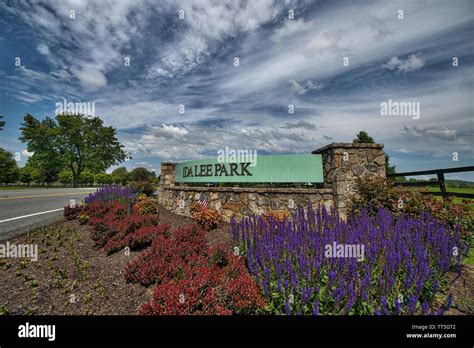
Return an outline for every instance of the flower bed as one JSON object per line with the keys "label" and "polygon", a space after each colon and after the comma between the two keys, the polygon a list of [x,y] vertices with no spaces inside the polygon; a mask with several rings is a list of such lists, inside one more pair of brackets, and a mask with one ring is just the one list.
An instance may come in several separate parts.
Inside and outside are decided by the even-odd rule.
{"label": "flower bed", "polygon": [[[96,246],[102,248],[109,254],[116,252],[126,247],[131,250],[148,247],[135,259],[129,262],[125,269],[125,277],[128,282],[139,283],[146,286],[155,284],[152,298],[140,307],[139,312],[145,315],[208,315],[253,314],[263,312],[265,305],[262,294],[255,282],[246,269],[244,258],[231,254],[228,246],[222,245],[211,247],[207,246],[204,228],[211,229],[220,224],[218,219],[204,219],[203,227],[194,224],[175,228],[171,231],[169,225],[159,223],[158,206],[155,201],[145,197],[140,197],[137,203],[130,209],[129,202],[124,197],[129,197],[129,192],[122,189],[100,189],[87,200],[87,204],[78,210],[67,210],[67,218],[78,218],[81,223],[88,223],[92,229],[91,236]],[[122,197],[118,200],[112,197]]]}
{"label": "flower bed", "polygon": [[[200,225],[194,224],[172,228],[166,224],[160,224],[159,211],[155,201],[143,196],[132,208],[125,202],[96,200],[77,210],[68,210],[68,218],[78,217],[80,223],[89,223],[92,228],[91,238],[109,254],[128,247],[132,250],[145,248],[136,258],[128,262],[124,272],[126,281],[154,287],[151,298],[139,308],[139,313],[146,315],[215,315],[272,313],[282,314],[442,314],[451,305],[451,296],[446,296],[443,274],[459,264],[464,241],[460,234],[462,227],[442,222],[423,211],[416,217],[394,213],[384,207],[369,213],[363,209],[345,222],[323,209],[315,211],[310,207],[300,208],[290,217],[267,214],[231,222],[232,235],[239,247],[231,253],[228,245],[208,246],[205,228],[212,228],[213,223]],[[362,255],[346,255],[328,251],[328,247],[338,245],[361,246]]]}
{"label": "flower bed", "polygon": [[[397,218],[387,209],[380,209],[375,216],[370,216],[363,210],[360,215],[353,217],[346,223],[324,210],[314,212],[309,206],[306,213],[301,207],[293,218],[281,220],[257,216],[231,222],[233,237],[245,254],[250,272],[255,276],[273,314],[408,314],[421,313],[426,314],[443,313],[450,304],[451,297],[441,299],[446,302],[440,306],[440,291],[443,287],[441,276],[460,260],[460,237],[459,228],[452,228],[424,213],[416,219],[402,215]],[[363,261],[353,257],[331,257],[327,252],[334,243],[364,246],[365,251]]]}

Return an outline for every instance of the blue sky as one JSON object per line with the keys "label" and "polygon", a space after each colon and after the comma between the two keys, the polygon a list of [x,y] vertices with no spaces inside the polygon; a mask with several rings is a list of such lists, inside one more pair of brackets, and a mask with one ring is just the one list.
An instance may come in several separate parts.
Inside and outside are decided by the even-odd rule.
{"label": "blue sky", "polygon": [[[22,165],[28,155],[25,144],[19,142],[19,127],[26,112],[39,117],[54,116],[56,103],[65,99],[70,102],[95,102],[95,112],[107,124],[117,128],[119,139],[134,158],[124,164],[128,167],[145,166],[159,172],[160,161],[178,161],[215,156],[218,150],[226,148],[258,150],[258,154],[307,153],[330,142],[350,142],[358,131],[365,130],[377,141],[382,143],[399,171],[474,165],[473,83],[474,73],[474,1],[453,0],[449,1],[274,1],[268,0],[240,1],[141,1],[137,0],[91,1],[68,0],[54,1],[7,1],[0,2],[0,114],[5,114],[7,125],[0,134],[0,146],[22,154]],[[381,115],[381,103],[389,101],[419,103],[421,117]],[[449,175],[448,177],[474,180],[474,173]],[[459,66],[453,67],[452,58],[458,56]],[[294,113],[287,112],[289,104],[294,105]],[[130,67],[124,64],[125,57],[130,57]],[[21,66],[15,66],[16,57],[21,58]],[[458,161],[453,161],[453,152],[458,152]],[[289,18],[289,10],[294,11],[294,19]],[[184,113],[179,112],[180,105],[184,105]],[[345,56],[349,62],[348,66],[343,64]],[[234,64],[236,56],[240,66]]]}

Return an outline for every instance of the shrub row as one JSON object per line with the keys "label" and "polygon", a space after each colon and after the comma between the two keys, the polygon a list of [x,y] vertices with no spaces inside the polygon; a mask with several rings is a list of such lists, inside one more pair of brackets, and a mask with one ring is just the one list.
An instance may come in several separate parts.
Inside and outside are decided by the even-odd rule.
{"label": "shrub row", "polygon": [[[369,214],[375,215],[379,209],[384,208],[389,209],[393,215],[398,216],[403,214],[415,218],[419,218],[422,214],[427,213],[433,217],[448,224],[452,228],[459,226],[462,240],[468,245],[474,245],[473,231],[474,227],[474,213],[469,209],[469,200],[464,200],[456,204],[452,198],[438,199],[431,195],[427,195],[417,190],[395,185],[394,181],[383,178],[372,178],[368,180],[365,178],[358,178],[350,201],[349,210],[353,215],[359,215],[362,210],[367,210]],[[462,251],[467,254],[467,248]]]}
{"label": "shrub row", "polygon": [[171,231],[169,225],[159,223],[158,207],[157,202],[141,195],[133,208],[123,200],[108,200],[114,195],[121,196],[121,191],[108,189],[103,192],[98,191],[86,206],[65,208],[65,214],[69,219],[78,218],[81,224],[87,223],[91,225],[91,236],[97,247],[103,248],[109,255],[126,247],[132,250],[148,247],[133,260],[128,263],[125,269],[125,277],[128,282],[140,283],[146,286],[155,284],[151,299],[140,307],[140,313],[146,315],[207,315],[254,314],[264,311],[265,305],[263,297],[255,281],[248,272],[243,258],[232,254],[224,244],[212,248],[207,245],[204,228],[209,229],[219,226],[221,219],[220,214],[204,206],[199,206],[195,213],[201,217],[197,219],[202,226],[190,225],[175,228]]}
{"label": "shrub row", "polygon": [[[114,253],[126,247],[135,250],[151,245],[154,238],[168,234],[170,226],[166,224],[159,224],[158,204],[152,199],[145,197],[140,197],[139,201],[132,208],[126,203],[115,200],[110,201],[107,199],[93,199],[90,203],[83,206],[65,207],[64,214],[67,219],[78,218],[80,223],[88,223],[92,226],[91,237],[97,247],[103,248],[109,254]],[[100,191],[93,197],[109,197]],[[103,192],[110,193],[108,188]]]}
{"label": "shrub row", "polygon": [[262,296],[254,280],[248,272],[243,259],[229,252],[228,247],[221,245],[211,248],[206,245],[204,230],[194,225],[189,225],[174,229],[170,237],[160,236],[153,241],[151,248],[144,251],[134,260],[128,263],[125,272],[126,279],[130,282],[139,282],[144,285],[156,284],[153,290],[152,298],[141,306],[140,313],[146,315],[208,315],[253,314],[263,311],[265,304]]}

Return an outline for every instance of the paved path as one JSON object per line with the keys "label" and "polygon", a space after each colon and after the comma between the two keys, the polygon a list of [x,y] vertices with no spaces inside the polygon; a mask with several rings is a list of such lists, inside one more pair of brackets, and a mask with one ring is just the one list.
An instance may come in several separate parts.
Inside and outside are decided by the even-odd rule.
{"label": "paved path", "polygon": [[70,204],[72,199],[79,204],[88,193],[95,191],[95,188],[54,188],[50,189],[34,189],[12,190],[0,190],[0,240],[4,240],[27,231],[32,228],[43,225],[60,218],[63,214],[63,206]]}

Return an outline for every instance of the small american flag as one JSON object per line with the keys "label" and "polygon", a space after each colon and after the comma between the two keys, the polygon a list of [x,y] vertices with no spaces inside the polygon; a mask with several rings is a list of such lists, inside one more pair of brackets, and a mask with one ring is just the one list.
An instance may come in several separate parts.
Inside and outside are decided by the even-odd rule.
{"label": "small american flag", "polygon": [[206,209],[207,207],[207,203],[203,194],[201,194],[198,201],[196,202],[202,207],[200,208]]}

